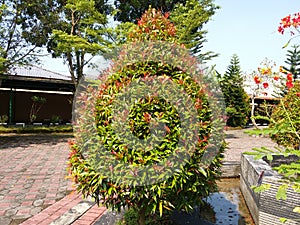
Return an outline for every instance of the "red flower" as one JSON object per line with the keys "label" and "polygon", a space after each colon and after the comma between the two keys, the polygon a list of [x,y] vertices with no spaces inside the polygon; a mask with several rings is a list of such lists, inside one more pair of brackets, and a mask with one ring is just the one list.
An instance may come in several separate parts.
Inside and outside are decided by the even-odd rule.
{"label": "red flower", "polygon": [[282,19],[281,18],[281,23],[284,29],[285,28],[292,26],[291,25],[291,16],[289,15],[287,16]]}
{"label": "red flower", "polygon": [[300,13],[297,13],[293,15],[295,16],[292,18],[292,24],[296,29],[300,24]]}
{"label": "red flower", "polygon": [[138,26],[140,26],[144,25],[144,23],[141,19],[139,20],[138,21]]}
{"label": "red flower", "polygon": [[292,73],[288,73],[287,75],[287,79],[290,83],[291,82],[293,81],[293,77]]}
{"label": "red flower", "polygon": [[268,88],[269,85],[266,81],[265,83],[264,81],[263,86],[265,89]]}
{"label": "red flower", "polygon": [[278,76],[280,75],[274,75],[274,80],[277,81],[278,81],[280,77]]}
{"label": "red flower", "polygon": [[282,34],[284,34],[284,28],[281,26],[278,27],[278,32]]}
{"label": "red flower", "polygon": [[300,97],[300,92],[297,92],[296,95],[298,97]]}
{"label": "red flower", "polygon": [[144,115],[144,119],[148,124],[150,122],[151,118],[151,114],[147,112],[146,112],[142,114]]}
{"label": "red flower", "polygon": [[257,75],[255,75],[254,78],[255,83],[258,84],[262,81],[261,80],[259,76]]}
{"label": "red flower", "polygon": [[169,11],[168,13],[167,11],[164,15],[165,18],[168,18],[170,15]]}
{"label": "red flower", "polygon": [[291,81],[287,81],[286,83],[286,87],[289,89],[293,87],[294,85]]}
{"label": "red flower", "polygon": [[[284,29],[287,28],[295,27],[293,28],[297,29],[300,25],[300,13],[298,12],[291,16],[292,15],[289,15],[281,19],[280,26],[278,28],[278,32],[282,34],[284,33]],[[291,31],[291,35],[294,35],[294,33],[295,32]]]}

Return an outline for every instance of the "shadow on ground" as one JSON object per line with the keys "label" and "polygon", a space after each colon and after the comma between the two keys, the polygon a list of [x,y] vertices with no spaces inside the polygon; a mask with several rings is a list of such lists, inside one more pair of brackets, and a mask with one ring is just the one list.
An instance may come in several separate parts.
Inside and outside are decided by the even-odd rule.
{"label": "shadow on ground", "polygon": [[33,144],[41,144],[54,145],[60,142],[67,142],[68,140],[73,138],[73,135],[68,133],[69,134],[8,134],[10,135],[4,134],[0,134],[0,151],[8,148],[17,147],[24,147],[24,148],[28,147]]}

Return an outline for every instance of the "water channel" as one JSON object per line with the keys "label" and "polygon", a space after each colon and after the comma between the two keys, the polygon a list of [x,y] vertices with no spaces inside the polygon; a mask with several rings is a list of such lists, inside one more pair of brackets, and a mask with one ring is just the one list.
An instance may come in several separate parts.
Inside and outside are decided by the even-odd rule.
{"label": "water channel", "polygon": [[189,214],[183,213],[176,213],[172,216],[172,220],[178,225],[254,225],[254,223],[245,202],[239,187],[240,183],[238,178],[231,178],[229,179],[222,179],[218,184],[219,188],[219,192],[211,194],[206,200],[207,204],[202,207],[196,207],[193,213]]}

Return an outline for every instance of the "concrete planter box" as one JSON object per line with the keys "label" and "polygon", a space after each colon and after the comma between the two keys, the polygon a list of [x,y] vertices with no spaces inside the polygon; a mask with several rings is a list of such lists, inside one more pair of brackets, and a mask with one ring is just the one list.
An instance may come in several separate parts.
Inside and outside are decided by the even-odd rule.
{"label": "concrete planter box", "polygon": [[[280,180],[281,176],[277,172],[272,170],[268,163],[261,159],[255,161],[253,156],[247,155],[242,154],[241,163],[240,185],[242,193],[245,199],[247,205],[251,214],[256,225],[282,225],[282,223],[278,220],[282,217],[290,219],[284,224],[293,225],[300,224],[299,218],[299,214],[293,212],[293,208],[300,205],[300,194],[293,191],[293,189],[288,189],[287,194],[287,200],[276,200],[276,195],[278,188],[281,184]],[[260,175],[263,170],[265,170],[262,183],[265,184],[271,184],[271,188],[265,192],[259,193],[255,193],[250,187],[256,185]]]}

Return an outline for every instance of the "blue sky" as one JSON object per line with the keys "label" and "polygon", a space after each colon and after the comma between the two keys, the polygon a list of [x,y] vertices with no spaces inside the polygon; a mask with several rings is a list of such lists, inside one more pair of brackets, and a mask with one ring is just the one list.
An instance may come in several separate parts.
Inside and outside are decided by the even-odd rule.
{"label": "blue sky", "polygon": [[[280,19],[290,14],[300,11],[300,0],[215,0],[215,3],[221,7],[212,18],[205,27],[208,31],[207,37],[207,41],[204,46],[204,50],[210,50],[220,54],[217,58],[213,59],[209,64],[216,65],[216,69],[223,74],[226,70],[233,54],[237,54],[240,60],[241,69],[248,74],[255,70],[266,57],[270,60],[274,61],[277,65],[284,64],[288,48],[281,49],[290,38],[290,34],[281,35],[276,31],[279,25]],[[290,45],[300,43],[300,37],[293,40]]]}
{"label": "blue sky", "polygon": [[[216,65],[216,69],[221,73],[225,72],[233,54],[237,54],[240,60],[241,69],[248,74],[255,70],[266,57],[279,65],[284,63],[286,57],[287,49],[282,49],[282,47],[290,38],[289,34],[282,35],[277,32],[277,28],[281,19],[287,15],[300,11],[300,0],[215,0],[215,3],[221,7],[211,19],[205,27],[209,32],[206,37],[207,41],[204,45],[204,50],[219,53],[218,57],[209,62],[209,65]],[[44,59],[44,68],[63,74],[68,74],[67,65],[63,65],[61,60],[54,60]],[[291,44],[300,43],[300,37],[294,40]]]}

